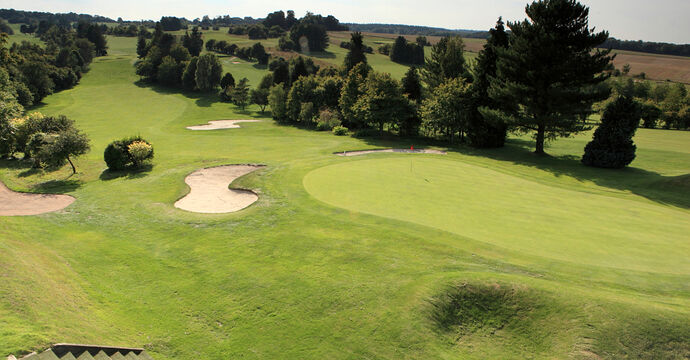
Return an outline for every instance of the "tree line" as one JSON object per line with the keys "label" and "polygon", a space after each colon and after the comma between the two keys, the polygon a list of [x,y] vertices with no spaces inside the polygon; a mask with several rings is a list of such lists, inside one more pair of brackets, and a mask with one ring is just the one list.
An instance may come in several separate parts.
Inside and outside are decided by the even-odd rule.
{"label": "tree line", "polygon": [[[430,55],[419,69],[411,67],[401,82],[368,66],[360,32],[351,34],[350,50],[341,69],[327,68],[284,81],[274,81],[285,78],[273,73],[274,83],[269,92],[269,103],[273,118],[279,122],[323,129],[337,124],[364,135],[371,130],[381,133],[385,131],[403,136],[445,137],[450,143],[463,142],[475,147],[499,147],[504,145],[507,132],[532,133],[536,141],[535,152],[543,155],[546,141],[588,130],[587,117],[594,112],[593,105],[609,98],[611,92],[608,80],[613,69],[610,50],[595,49],[608,38],[608,32],[595,32],[588,27],[589,8],[573,0],[540,0],[526,7],[529,20],[508,23],[509,32],[500,18],[472,68],[465,62],[463,40],[457,36],[446,36],[433,46]],[[624,117],[628,123],[639,123],[637,105],[621,104],[632,101],[629,97],[617,96],[607,106],[598,138],[609,129],[623,126],[619,120]],[[626,161],[616,163],[592,161],[591,153],[584,163],[595,166],[618,167],[628,165],[631,156],[619,156]],[[630,148],[604,146],[599,142],[588,149],[606,153],[629,152]],[[615,144],[627,144],[625,137],[632,137],[636,126],[632,130],[610,132],[625,138]]]}
{"label": "tree line", "polygon": [[80,14],[72,13],[55,13],[32,11],[26,11],[11,9],[0,9],[0,18],[14,24],[37,24],[43,21],[56,25],[66,26],[81,21],[92,23],[112,23],[116,21],[110,18],[97,15]]}
{"label": "tree line", "polygon": [[620,40],[612,37],[607,39],[604,43],[599,46],[601,48],[623,50],[648,53],[682,56],[690,56],[690,44],[675,44],[659,42],[649,42],[640,40],[636,41]]}
{"label": "tree line", "polygon": [[423,26],[406,25],[398,24],[367,24],[347,23],[345,24],[351,31],[360,32],[364,32],[388,34],[413,35],[436,36],[460,36],[464,38],[479,38],[483,39],[487,38],[489,34],[485,31],[467,30],[452,30],[443,28]]}
{"label": "tree line", "polygon": [[44,46],[27,42],[15,43],[8,47],[6,34],[0,34],[0,46],[2,54],[0,61],[0,76],[6,89],[19,104],[24,107],[40,103],[49,94],[75,86],[79,81],[94,57],[106,55],[107,51],[107,43],[96,25],[84,22],[79,22],[77,29],[61,27],[53,25],[40,36],[46,45]]}

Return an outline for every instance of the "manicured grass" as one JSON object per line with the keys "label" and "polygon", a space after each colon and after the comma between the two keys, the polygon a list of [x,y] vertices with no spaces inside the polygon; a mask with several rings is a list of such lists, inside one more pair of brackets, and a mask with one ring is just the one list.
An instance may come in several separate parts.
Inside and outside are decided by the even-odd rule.
{"label": "manicured grass", "polygon": [[[690,133],[643,129],[637,133],[638,156],[630,169],[615,171],[582,167],[577,161],[591,133],[552,143],[545,158],[532,155],[530,137],[512,137],[504,149],[486,150],[452,147],[447,156],[381,154],[349,159],[332,155],[337,151],[383,147],[430,146],[417,140],[356,139],[277,125],[253,106],[244,111],[217,101],[215,95],[189,94],[139,83],[133,69],[133,43],[124,38],[111,42],[111,56],[97,59],[77,87],[48,97],[35,111],[72,117],[92,140],[92,152],[76,161],[79,173],[71,177],[69,168],[39,173],[16,161],[0,161],[0,179],[14,190],[67,193],[77,200],[62,212],[30,217],[0,217],[0,356],[42,348],[57,341],[146,347],[156,359],[243,358],[521,359],[526,358],[684,358],[690,350],[690,275],[687,262],[690,201],[688,187]],[[237,180],[233,185],[258,191],[260,201],[240,213],[204,216],[175,209],[172,204],[188,191],[183,177],[204,166],[261,163],[268,167]],[[113,139],[139,134],[155,145],[154,167],[142,173],[105,173],[101,151]],[[468,323],[449,316],[455,323],[441,330],[432,315],[437,299],[455,296],[464,283],[480,292],[465,295],[494,310],[479,314],[470,306]],[[243,124],[241,129],[194,132],[183,127],[214,119],[260,118],[264,122]],[[249,68],[239,66],[235,77],[252,76]]]}
{"label": "manicured grass", "polygon": [[583,264],[641,271],[685,274],[690,272],[690,265],[687,261],[690,245],[687,241],[690,225],[686,211],[629,199],[621,199],[601,194],[570,190],[554,187],[475,165],[428,156],[418,157],[355,161],[323,167],[308,174],[304,180],[305,187],[314,197],[329,204],[347,209],[420,224],[444,230],[504,248],[544,257]]}

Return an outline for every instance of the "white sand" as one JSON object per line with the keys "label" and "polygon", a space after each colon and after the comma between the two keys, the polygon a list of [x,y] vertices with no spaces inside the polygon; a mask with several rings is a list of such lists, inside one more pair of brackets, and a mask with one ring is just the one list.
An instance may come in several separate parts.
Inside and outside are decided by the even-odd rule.
{"label": "white sand", "polygon": [[192,173],[185,178],[185,182],[189,185],[191,192],[176,202],[174,206],[183,210],[200,213],[224,213],[235,212],[245,208],[258,200],[258,196],[254,192],[247,190],[228,189],[229,184],[237,178],[252,172],[264,166],[258,165],[227,165],[217,167],[201,169]]}
{"label": "white sand", "polygon": [[35,215],[61,210],[71,204],[76,200],[71,196],[66,195],[44,194],[36,194],[15,192],[9,189],[0,181],[0,216],[12,216]]}
{"label": "white sand", "polygon": [[260,122],[260,120],[216,120],[214,121],[210,121],[206,124],[186,127],[187,129],[192,130],[214,130],[236,128],[241,128],[237,123],[248,122]]}
{"label": "white sand", "polygon": [[368,154],[373,153],[414,153],[434,154],[445,155],[446,153],[445,151],[426,149],[413,149],[415,150],[407,149],[377,149],[373,150],[349,151],[335,153],[339,156],[356,156]]}

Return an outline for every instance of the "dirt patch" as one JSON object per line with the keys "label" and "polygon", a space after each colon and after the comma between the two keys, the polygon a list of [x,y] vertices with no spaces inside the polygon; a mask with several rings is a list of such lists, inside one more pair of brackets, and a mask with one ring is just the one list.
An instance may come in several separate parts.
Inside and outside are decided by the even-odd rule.
{"label": "dirt patch", "polygon": [[185,179],[191,190],[188,194],[176,202],[174,206],[180,209],[192,212],[203,213],[226,213],[239,211],[247,207],[258,200],[258,195],[252,191],[239,189],[229,189],[228,186],[236,179],[242,176],[264,167],[263,165],[227,165],[217,167],[201,169],[190,174]]}
{"label": "dirt patch", "polygon": [[16,216],[35,215],[57,211],[62,209],[72,204],[76,199],[68,195],[44,194],[39,194],[15,192],[9,189],[0,181],[0,216]]}
{"label": "dirt patch", "polygon": [[374,153],[403,153],[426,154],[435,154],[444,155],[447,153],[444,151],[428,149],[375,149],[371,150],[347,151],[334,153],[339,156],[356,156],[369,154]]}
{"label": "dirt patch", "polygon": [[237,123],[248,122],[260,122],[260,120],[213,120],[215,121],[210,121],[206,124],[186,127],[187,129],[192,130],[214,130],[236,128],[241,128]]}

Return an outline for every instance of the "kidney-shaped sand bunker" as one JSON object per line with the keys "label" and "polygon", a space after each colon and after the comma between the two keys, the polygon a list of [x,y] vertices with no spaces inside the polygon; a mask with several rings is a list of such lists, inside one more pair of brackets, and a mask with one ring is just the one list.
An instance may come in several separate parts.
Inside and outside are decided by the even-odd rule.
{"label": "kidney-shaped sand bunker", "polygon": [[239,123],[246,122],[260,122],[260,120],[213,120],[215,121],[210,121],[206,124],[191,126],[186,127],[187,129],[192,130],[200,131],[201,130],[215,130],[236,128],[240,128],[240,125],[236,125]]}
{"label": "kidney-shaped sand bunker", "polygon": [[0,181],[0,216],[12,216],[35,215],[61,210],[71,204],[76,200],[71,196],[67,195],[45,194],[39,194],[15,192],[9,189]]}
{"label": "kidney-shaped sand bunker", "polygon": [[190,186],[190,192],[175,203],[174,206],[180,209],[192,212],[203,213],[226,213],[239,211],[247,207],[258,200],[258,195],[252,191],[239,189],[229,189],[228,186],[236,179],[263,167],[263,165],[226,165],[222,166],[201,169],[192,173],[185,178],[185,182]]}

